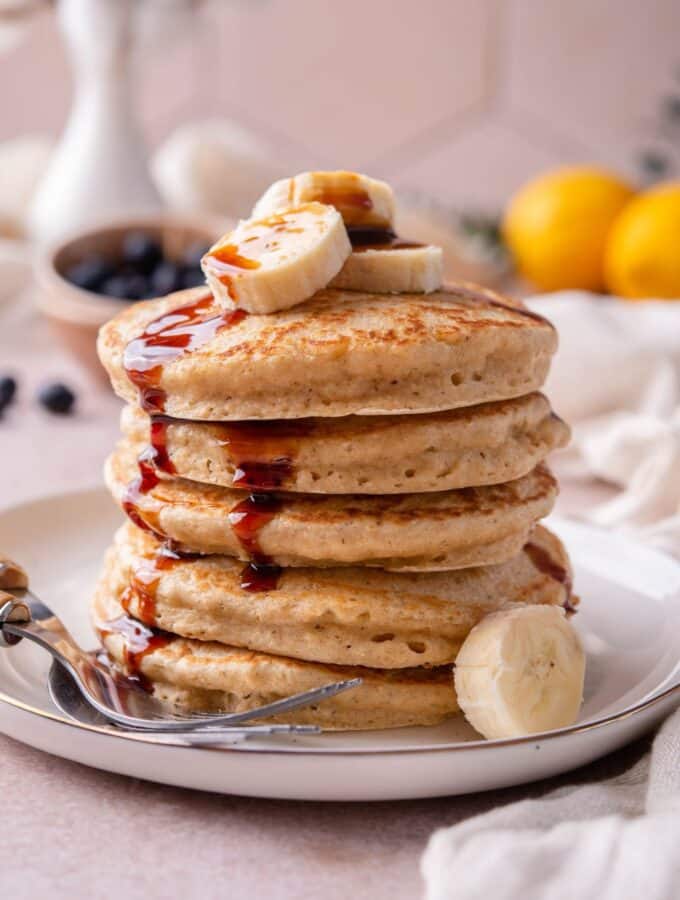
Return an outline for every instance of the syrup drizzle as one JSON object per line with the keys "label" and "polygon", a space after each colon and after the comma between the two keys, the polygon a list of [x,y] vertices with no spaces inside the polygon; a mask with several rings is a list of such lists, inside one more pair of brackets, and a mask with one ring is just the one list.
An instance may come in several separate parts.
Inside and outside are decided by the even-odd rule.
{"label": "syrup drizzle", "polygon": [[392,231],[388,229],[374,229],[348,228],[348,234],[353,252],[358,253],[373,250],[415,249],[425,246],[425,244],[400,238]]}
{"label": "syrup drizzle", "polygon": [[211,249],[203,258],[202,262],[205,268],[221,283],[225,286],[231,299],[236,303],[237,297],[234,287],[234,279],[245,271],[259,269],[262,264],[258,257],[277,248],[279,244],[278,238],[281,233],[301,233],[304,229],[291,223],[291,218],[298,213],[300,209],[291,209],[284,213],[274,214],[249,225],[248,230],[251,234],[237,243],[223,244]]}
{"label": "syrup drizzle", "polygon": [[281,567],[273,563],[270,558],[263,553],[259,543],[259,532],[274,517],[283,504],[280,498],[271,494],[259,494],[253,493],[233,507],[228,517],[232,529],[251,559],[241,572],[241,588],[251,592],[267,591],[276,589],[281,572]]}
{"label": "syrup drizzle", "polygon": [[318,202],[342,209],[347,207],[357,210],[370,211],[373,207],[373,203],[370,196],[367,191],[359,188],[354,189],[328,186],[315,193],[314,199]]}
{"label": "syrup drizzle", "polygon": [[118,634],[122,636],[124,641],[124,664],[129,676],[135,678],[144,689],[151,692],[152,685],[148,678],[141,672],[141,665],[145,656],[157,649],[161,649],[169,644],[175,639],[175,635],[153,628],[149,627],[127,615],[123,615],[105,623],[99,629],[102,636],[109,634]]}
{"label": "syrup drizzle", "polygon": [[125,348],[123,363],[128,377],[138,389],[140,405],[146,411],[152,414],[164,413],[166,393],[160,386],[164,366],[187,353],[193,352],[205,344],[224,328],[237,325],[246,317],[247,313],[240,309],[215,314],[213,296],[209,294],[191,303],[170,311],[148,324],[142,334],[128,343]]}
{"label": "syrup drizzle", "polygon": [[218,441],[225,449],[234,465],[233,486],[260,492],[266,492],[282,488],[293,473],[299,438],[312,432],[315,426],[313,420],[298,420],[294,421],[220,423],[212,427]]}
{"label": "syrup drizzle", "polygon": [[133,600],[136,600],[137,608],[133,616],[148,626],[156,626],[156,594],[162,572],[172,568],[183,559],[195,558],[195,555],[180,554],[172,548],[171,544],[165,543],[153,557],[143,560],[134,570],[130,579],[130,583],[121,596],[121,605],[127,614],[132,615],[131,608]]}
{"label": "syrup drizzle", "polygon": [[534,565],[540,572],[557,581],[564,586],[566,594],[564,605],[565,610],[569,613],[576,613],[576,607],[571,603],[572,595],[572,579],[568,570],[554,560],[551,556],[544,548],[537,544],[530,541],[525,545],[524,549]]}

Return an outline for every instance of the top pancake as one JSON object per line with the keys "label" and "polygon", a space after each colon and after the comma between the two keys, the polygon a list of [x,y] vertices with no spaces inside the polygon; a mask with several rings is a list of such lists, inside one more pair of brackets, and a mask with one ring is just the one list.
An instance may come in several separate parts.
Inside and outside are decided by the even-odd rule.
{"label": "top pancake", "polygon": [[[431,294],[380,295],[325,289],[295,308],[270,315],[245,315],[220,328],[207,327],[192,335],[188,350],[176,352],[159,370],[156,394],[163,400],[154,410],[174,417],[207,420],[270,419],[423,412],[443,410],[520,396],[541,387],[557,344],[555,329],[545,320],[489,291],[459,284]],[[129,401],[138,401],[138,390],[125,371],[125,347],[145,331],[159,330],[154,321],[196,303],[207,296],[204,287],[133,305],[101,328],[97,350],[118,395]],[[222,312],[205,300],[204,318],[217,317]]]}

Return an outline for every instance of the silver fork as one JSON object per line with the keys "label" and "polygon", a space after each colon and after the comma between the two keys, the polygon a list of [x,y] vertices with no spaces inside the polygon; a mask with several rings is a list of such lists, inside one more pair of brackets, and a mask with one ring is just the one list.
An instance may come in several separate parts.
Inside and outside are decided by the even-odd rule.
{"label": "silver fork", "polygon": [[[205,732],[217,729],[224,733],[232,730],[247,734],[249,729],[244,723],[276,715],[314,704],[360,685],[363,680],[356,678],[332,683],[241,712],[215,715],[181,715],[170,711],[168,706],[145,691],[138,681],[113,670],[93,654],[82,650],[56,615],[29,590],[27,574],[19,565],[0,556],[0,648],[12,647],[25,638],[47,650],[67,671],[88,703],[108,721],[128,729],[167,734]],[[302,725],[261,725],[250,727],[254,733],[272,732],[318,733],[321,729],[316,726]]]}

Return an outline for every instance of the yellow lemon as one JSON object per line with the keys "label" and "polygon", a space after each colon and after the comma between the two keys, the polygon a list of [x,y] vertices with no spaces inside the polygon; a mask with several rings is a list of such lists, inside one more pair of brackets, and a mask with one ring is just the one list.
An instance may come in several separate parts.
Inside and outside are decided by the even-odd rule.
{"label": "yellow lemon", "polygon": [[539,288],[546,291],[573,288],[597,291],[604,289],[604,254],[608,235],[615,219],[633,195],[633,189],[618,177],[603,169],[589,166],[559,168],[527,183],[512,199],[504,216],[503,233],[521,274]]}
{"label": "yellow lemon", "polygon": [[636,197],[619,216],[610,233],[605,256],[605,273],[607,286],[611,292],[631,299],[648,298],[680,298],[680,181],[660,185]]}

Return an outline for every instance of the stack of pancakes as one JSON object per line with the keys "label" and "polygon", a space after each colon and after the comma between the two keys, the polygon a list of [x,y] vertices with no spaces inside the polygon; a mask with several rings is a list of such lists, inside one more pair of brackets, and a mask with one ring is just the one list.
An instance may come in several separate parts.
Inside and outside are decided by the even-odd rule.
{"label": "stack of pancakes", "polygon": [[224,311],[203,288],[133,305],[102,329],[98,351],[118,394],[130,403],[122,415],[123,438],[105,467],[108,487],[129,518],[109,551],[94,602],[94,618],[104,646],[114,661],[140,677],[161,697],[193,710],[240,710],[360,673],[362,686],[293,714],[294,720],[343,730],[434,724],[458,711],[451,670],[462,641],[486,613],[514,604],[570,604],[570,562],[557,538],[537,523],[553,506],[558,486],[543,461],[550,451],[567,443],[568,430],[539,392],[558,342],[549,322],[492,293],[461,284],[428,294],[384,294],[326,289],[296,307],[263,316]]}

